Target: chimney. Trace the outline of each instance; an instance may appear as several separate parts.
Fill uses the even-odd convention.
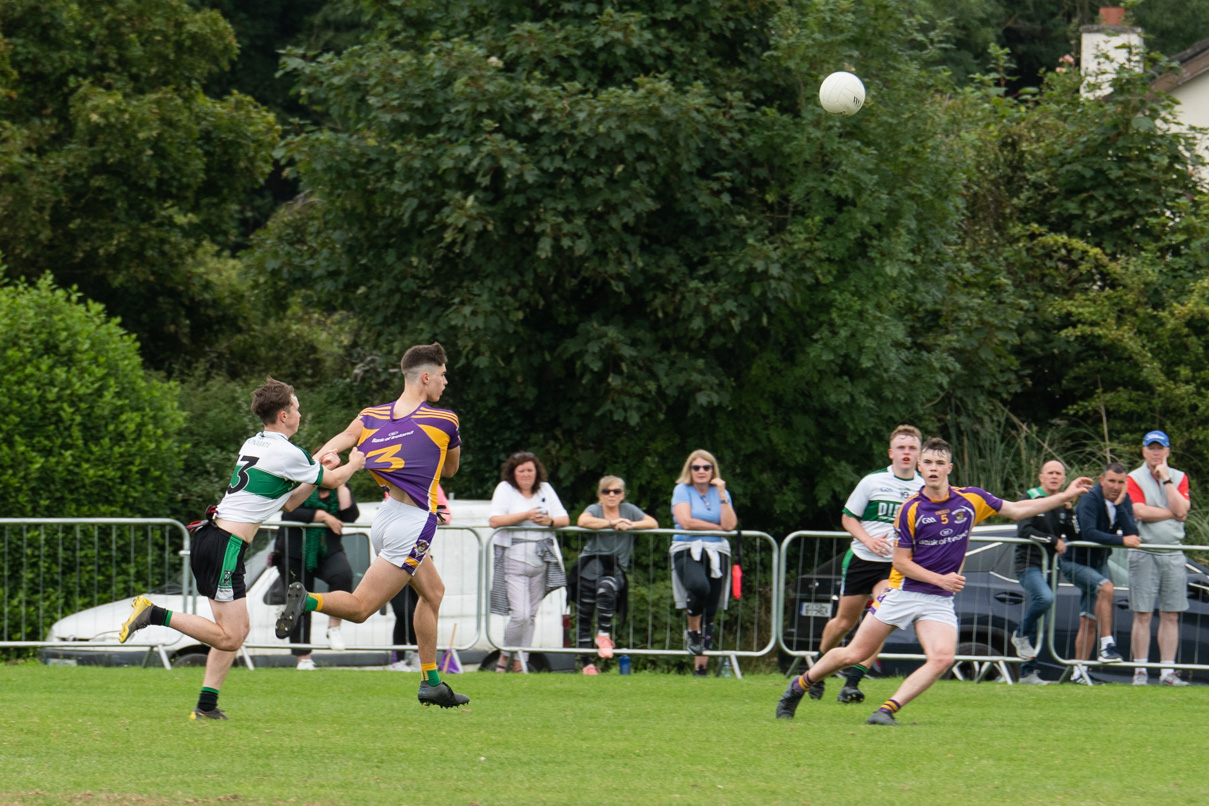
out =
[[[1111,80],[1122,67],[1135,70],[1142,70],[1143,36],[1142,29],[1124,24],[1124,9],[1120,7],[1100,7],[1099,12],[1101,24],[1081,26],[1081,69],[1084,79],[1081,92],[1085,98],[1099,98],[1111,92]]]

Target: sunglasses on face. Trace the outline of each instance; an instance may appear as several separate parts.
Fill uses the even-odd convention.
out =
[[[693,464],[690,468],[694,471],[708,471],[712,470],[713,466],[712,464]]]
[[[604,495],[620,495],[624,494],[624,489],[603,489],[599,491],[599,494]]]

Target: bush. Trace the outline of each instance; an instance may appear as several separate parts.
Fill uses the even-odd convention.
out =
[[[175,438],[184,421],[176,401],[176,385],[157,380],[143,370],[137,341],[106,315],[101,305],[81,300],[79,294],[56,288],[47,276],[34,285],[0,285],[0,378],[0,434],[0,487],[6,491],[2,515],[9,517],[162,517],[167,508],[171,484],[181,462]]]

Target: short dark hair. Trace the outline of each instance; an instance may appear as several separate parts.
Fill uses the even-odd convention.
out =
[[[254,414],[266,425],[272,424],[279,412],[289,408],[294,391],[293,386],[274,379],[270,376],[266,378],[265,383],[253,391],[251,408]]]
[[[950,445],[944,440],[938,437],[931,437],[921,446],[921,455],[926,452],[939,452],[948,455],[951,461],[952,455],[952,450]]]
[[[426,345],[417,345],[410,348],[404,353],[400,363],[401,372],[406,379],[415,375],[417,370],[427,366],[440,366],[447,363],[446,354],[439,342]]]
[[[527,462],[533,462],[536,470],[535,489],[543,483],[548,481],[547,471],[539,458],[531,452],[525,451],[520,451],[513,454],[506,459],[501,469],[501,480],[507,482],[519,491],[519,487],[516,482],[515,473],[517,467]]]
[[[1123,474],[1127,472],[1125,466],[1119,462],[1114,461],[1106,464],[1102,475],[1109,473],[1109,472]]]

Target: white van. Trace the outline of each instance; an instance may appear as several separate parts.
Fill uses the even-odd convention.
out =
[[[450,500],[454,524],[440,528],[430,556],[447,586],[438,624],[438,648],[442,653],[452,645],[464,670],[493,665],[497,654],[487,634],[497,644],[503,641],[504,616],[486,616],[492,569],[491,529],[487,525],[490,501]],[[129,615],[133,597],[77,612],[52,624],[46,642],[71,645],[40,648],[39,660],[54,665],[140,665],[161,662],[172,667],[203,665],[208,646],[167,627],[150,627],[136,633],[126,645],[117,643],[118,628]],[[292,666],[289,641],[275,638],[274,626],[284,601],[284,585],[275,567],[268,565],[276,530],[273,521],[259,532],[246,563],[250,630],[244,651],[254,665]],[[346,621],[341,630],[347,647],[342,653],[324,648],[326,616],[314,614],[312,636],[316,649],[313,656],[317,666],[387,666],[395,617],[389,605],[358,625]],[[354,587],[374,559],[368,531],[380,502],[358,503],[361,515],[357,523],[346,525],[343,543],[354,571]],[[539,610],[534,645],[540,647],[564,647],[565,590],[556,591],[546,598]],[[194,595],[187,609],[178,584],[147,593],[154,603],[170,610],[194,612],[210,618],[209,600]],[[533,669],[572,670],[573,655],[533,653],[529,662]],[[319,582],[315,588],[322,593],[327,587]]]

